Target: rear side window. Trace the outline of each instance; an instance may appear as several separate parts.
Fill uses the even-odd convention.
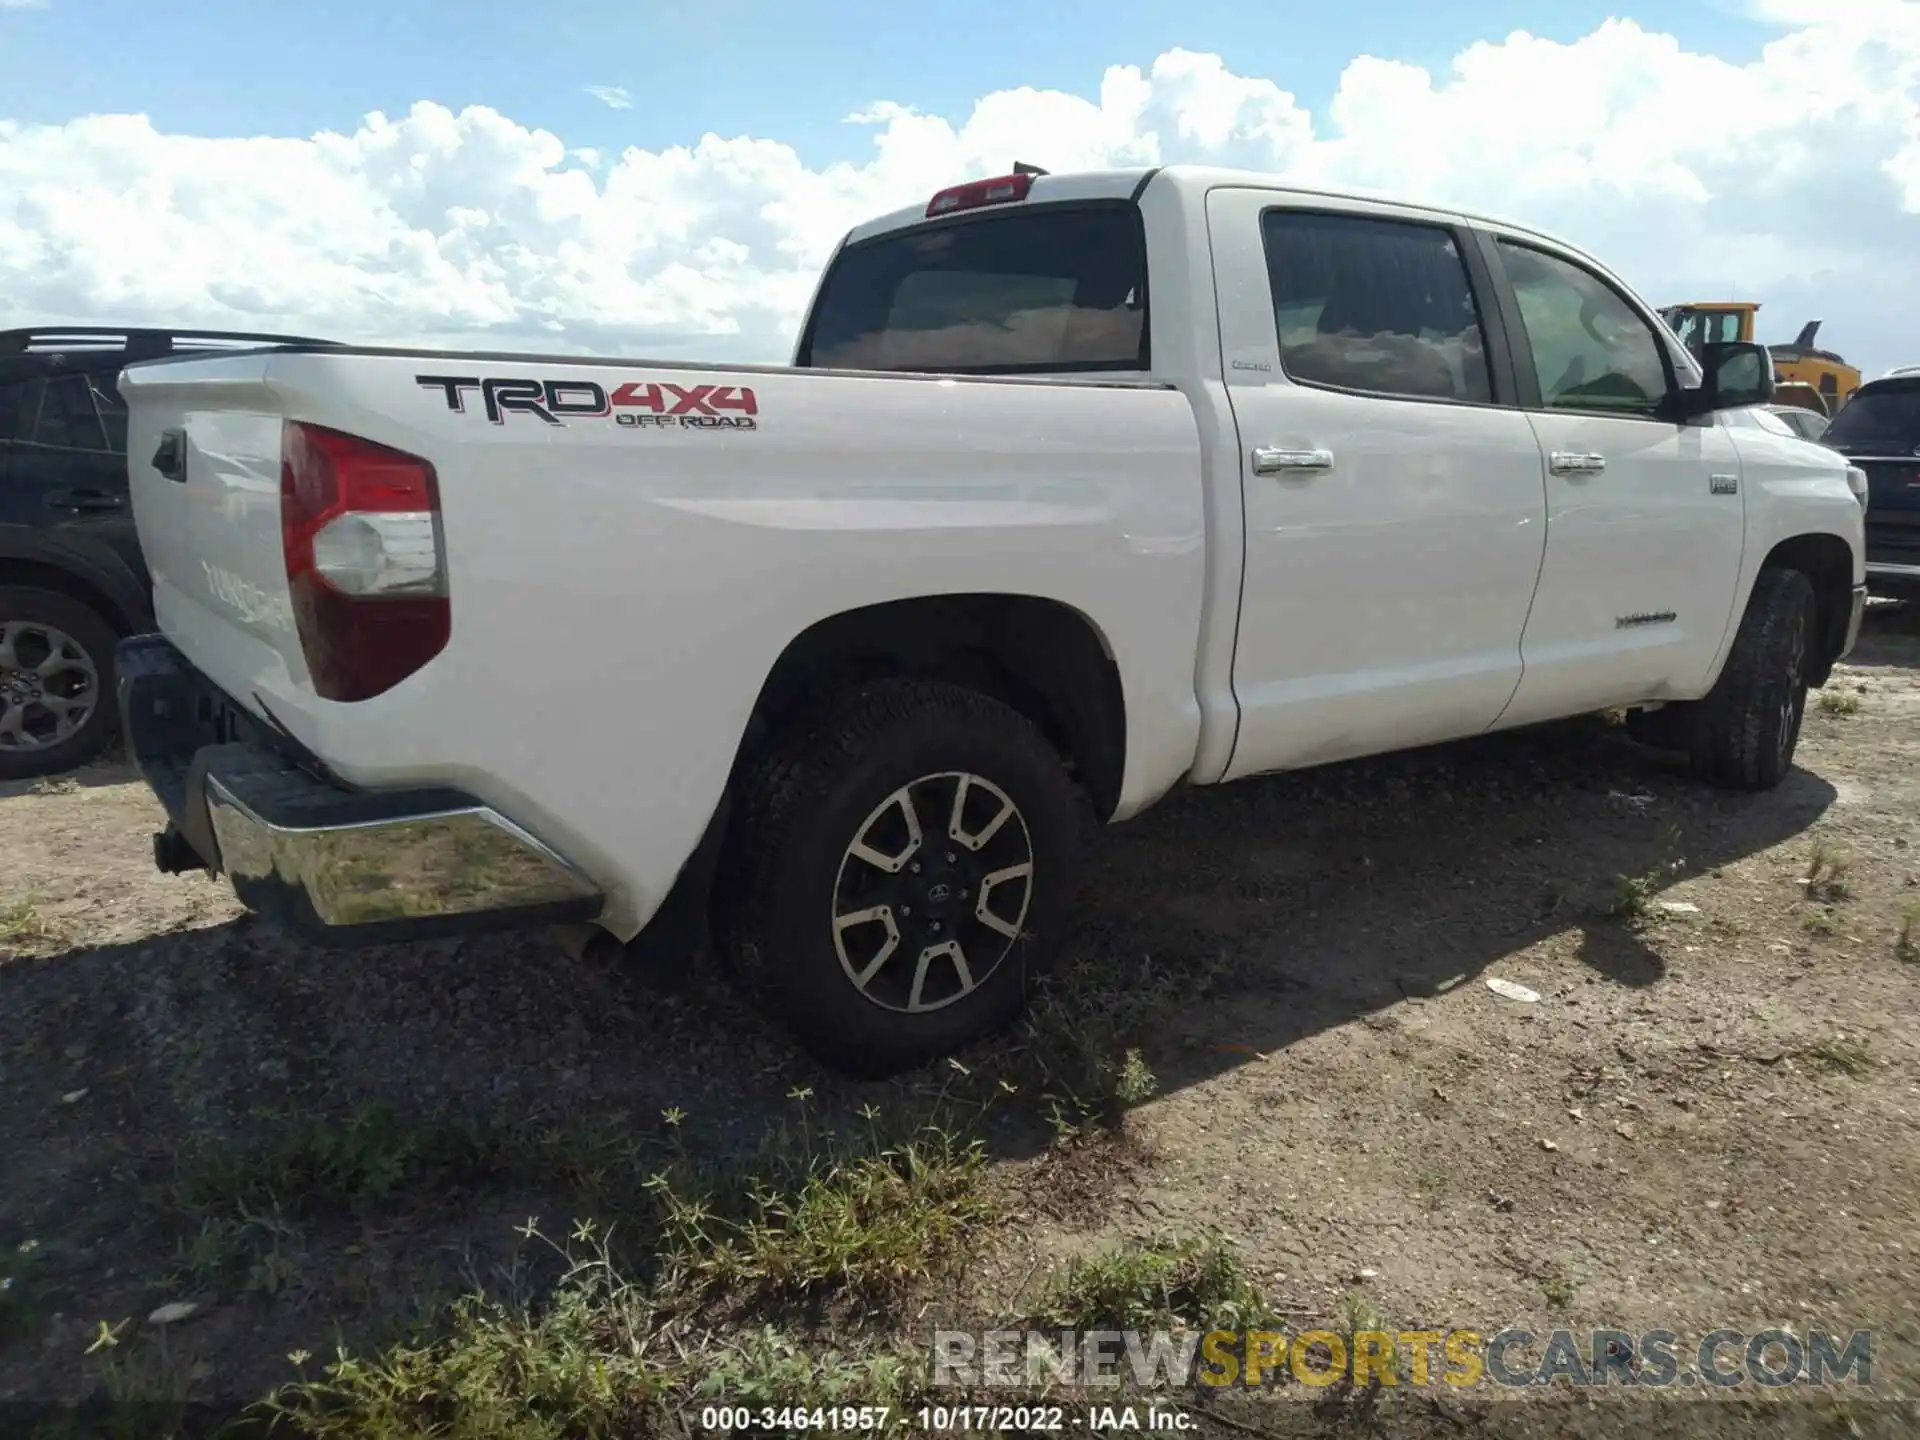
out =
[[[1864,455],[1878,448],[1890,455],[1902,457],[1917,453],[1920,446],[1920,382],[1879,389],[1862,388],[1840,409],[1823,436],[1824,444],[1843,445]]]
[[[31,440],[44,388],[44,382],[38,379],[27,379],[0,386],[0,439]]]
[[[797,360],[800,366],[932,373],[1003,374],[1146,370],[1149,364],[1145,248],[1138,208],[1128,205],[1038,207],[893,235],[843,250],[824,283]]]
[[[38,443],[52,447],[98,451],[107,450],[106,438],[94,404],[92,385],[87,375],[70,375],[46,382],[44,398],[33,437]]]
[[[1493,399],[1484,335],[1467,270],[1450,233],[1442,227],[1369,218],[1275,210],[1263,217],[1263,234],[1283,366],[1291,379],[1350,390],[1415,398],[1488,403]]]

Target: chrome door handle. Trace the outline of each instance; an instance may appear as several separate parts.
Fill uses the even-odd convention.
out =
[[[1334,457],[1331,451],[1323,449],[1290,449],[1275,447],[1256,447],[1251,454],[1252,468],[1255,474],[1271,474],[1295,470],[1329,471],[1334,468]]]
[[[1590,474],[1604,471],[1606,463],[1604,455],[1594,453],[1554,451],[1549,456],[1550,471],[1555,474]]]

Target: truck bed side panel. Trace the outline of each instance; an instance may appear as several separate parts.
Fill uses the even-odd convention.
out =
[[[1087,615],[1107,643],[1122,678],[1129,744],[1120,814],[1132,813],[1191,767],[1199,722],[1192,675],[1206,570],[1198,437],[1188,399],[1168,389],[753,370],[732,374],[645,364],[339,353],[280,353],[214,376],[200,362],[130,369],[133,475],[143,533],[157,553],[155,598],[162,626],[193,662],[243,702],[264,707],[348,781],[367,786],[446,784],[479,796],[567,855],[608,889],[610,928],[632,934],[656,906],[712,814],[760,686],[788,642],[817,621],[863,605],[930,594],[994,592],[1052,598]],[[428,458],[439,475],[454,620],[447,650],[417,674],[375,699],[340,705],[315,697],[285,612],[286,587],[264,482],[276,473],[280,416],[332,427]],[[164,481],[147,463],[164,427],[184,424],[191,438],[189,486]],[[539,395],[540,412],[510,403],[514,393]]]

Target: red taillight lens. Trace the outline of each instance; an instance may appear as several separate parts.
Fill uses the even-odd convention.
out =
[[[1034,177],[1026,173],[971,182],[938,192],[931,200],[925,213],[928,218],[985,206],[1023,201],[1027,198]]]
[[[421,668],[444,648],[450,633],[450,612],[436,475],[425,460],[362,439],[306,423],[288,422],[283,427],[281,506],[283,549],[296,626],[316,693],[329,700],[357,701],[381,694]]]

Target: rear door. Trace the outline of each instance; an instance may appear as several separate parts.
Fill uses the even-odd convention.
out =
[[[117,563],[143,582],[145,577],[131,507],[124,455],[125,411],[108,377],[68,372],[26,382],[16,400],[16,425],[7,476],[13,512],[22,523],[53,532],[74,548]]]
[[[1485,246],[1511,320],[1515,369],[1547,469],[1547,552],[1522,642],[1526,673],[1501,725],[1525,724],[1641,700],[1693,697],[1710,678],[1738,593],[1745,527],[1739,455],[1717,416],[1684,423],[1668,417],[1680,376],[1658,320],[1588,262],[1530,237],[1498,235]]]
[[[1860,389],[1835,417],[1820,443],[1841,453],[1867,474],[1870,489],[1865,520],[1867,569],[1870,579],[1894,580],[1920,586],[1920,374],[1878,381]]]
[[[1452,738],[1486,729],[1503,710],[1521,679],[1520,639],[1544,548],[1544,501],[1540,451],[1525,416],[1513,406],[1502,338],[1487,306],[1484,268],[1457,225],[1359,202],[1305,210],[1282,191],[1215,189],[1208,200],[1227,390],[1239,435],[1246,561],[1232,679],[1243,716],[1228,778]]]

